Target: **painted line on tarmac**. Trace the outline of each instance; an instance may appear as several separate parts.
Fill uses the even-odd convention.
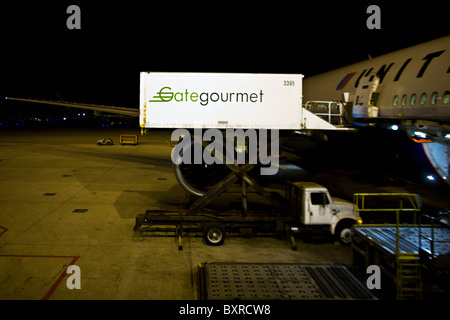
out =
[[[4,257],[25,258],[63,258],[67,259],[68,258],[72,258],[71,262],[67,265],[74,265],[76,262],[80,257],[81,256],[61,256],[39,255],[24,255],[4,254],[0,254],[0,257]],[[48,291],[41,299],[42,300],[48,300],[57,288],[62,281],[66,276],[67,272],[66,273],[67,268],[64,268],[63,272],[62,272],[58,278]]]

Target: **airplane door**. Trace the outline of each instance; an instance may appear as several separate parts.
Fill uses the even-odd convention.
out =
[[[364,118],[371,117],[377,117],[378,113],[378,109],[376,106],[376,101],[378,97],[378,93],[374,91],[376,91],[378,87],[380,79],[377,75],[367,75],[361,77],[359,81],[358,87],[355,92],[355,97],[353,111],[353,116],[357,118],[360,117]]]
[[[331,217],[331,212],[330,201],[326,192],[311,192],[309,195],[309,224],[329,224]]]

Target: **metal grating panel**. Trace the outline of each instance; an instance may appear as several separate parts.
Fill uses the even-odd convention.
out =
[[[251,299],[255,300],[280,299],[311,300],[326,299],[374,299],[374,297],[344,266],[326,265],[284,264],[205,263],[204,268],[204,280],[206,298],[211,300],[228,299]]]
[[[436,227],[433,229],[429,227],[422,227],[421,230],[422,238],[421,243],[422,249],[431,254],[431,239],[434,239],[434,251],[435,255],[446,255],[450,254],[450,229],[441,227]],[[381,246],[391,253],[395,253],[396,243],[396,226],[362,226],[355,226],[355,230],[374,242]],[[405,252],[418,253],[419,241],[419,227],[405,226],[400,226],[400,252]],[[434,236],[431,235],[433,231]]]

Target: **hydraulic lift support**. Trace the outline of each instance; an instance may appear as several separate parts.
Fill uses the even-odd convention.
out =
[[[244,210],[244,215],[247,208],[246,189],[246,185],[248,184],[254,188],[259,194],[270,201],[276,208],[280,208],[285,211],[281,203],[275,199],[272,195],[247,174],[247,173],[255,167],[255,159],[250,159],[247,164],[240,166],[236,164],[227,164],[226,161],[225,156],[216,150],[214,156],[221,159],[224,164],[231,170],[231,173],[215,186],[208,191],[205,195],[193,203],[189,210],[189,214],[196,214],[208,204],[230,188],[239,178],[242,179],[242,187],[243,185],[242,193],[243,197],[242,198]],[[204,147],[207,146],[206,142],[201,140],[198,136],[194,136],[195,142],[200,144]],[[268,149],[271,148],[269,144]]]
[[[146,232],[161,232],[174,231],[178,241],[178,248],[182,251],[182,236],[184,232],[202,231],[206,242],[210,245],[221,245],[225,239],[225,232],[238,229],[254,228],[262,231],[281,232],[285,231],[290,241],[293,250],[296,250],[296,244],[290,224],[295,222],[295,217],[288,214],[288,210],[282,201],[269,192],[247,174],[256,165],[249,159],[249,163],[242,165],[223,163],[232,171],[225,178],[213,187],[203,196],[195,201],[187,211],[175,211],[149,210],[144,214],[137,215],[134,230],[133,240],[137,241]],[[234,212],[220,213],[200,212],[211,202],[229,189],[238,179],[242,179],[242,201],[244,210],[240,213]],[[246,188],[247,184],[251,186],[261,195],[272,203],[278,212],[256,213],[247,211]],[[194,136],[194,139],[205,147],[205,142]],[[213,156],[225,159],[224,155],[218,153]],[[143,231],[141,226],[151,226]]]

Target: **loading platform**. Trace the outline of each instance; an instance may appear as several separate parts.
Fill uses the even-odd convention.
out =
[[[378,299],[344,266],[333,264],[300,264],[278,263],[235,263],[215,262],[200,264],[198,269],[199,291],[199,297],[203,300],[271,300],[275,299],[280,300],[374,300]]]
[[[450,268],[450,229],[446,227],[439,227],[428,225],[399,226],[399,253],[412,253],[418,256],[424,264],[433,264],[433,268]],[[355,225],[353,229],[353,234],[354,250],[361,253],[365,250],[365,242],[370,241],[370,245],[374,246],[385,255],[395,255],[396,251],[396,226],[375,226]]]
[[[435,223],[436,218],[420,215],[420,198],[415,194],[390,193],[370,194],[354,194],[355,210],[366,214],[370,213],[370,219],[376,219],[382,214],[390,213],[395,215],[396,224],[372,224],[354,225],[352,229],[352,245],[353,267],[363,275],[371,264],[380,267],[382,275],[382,287],[385,297],[400,300],[413,299],[422,300],[424,291],[430,297],[440,297],[435,293],[439,291],[446,296],[450,287],[450,227]],[[400,223],[401,217],[405,217],[416,222],[410,224]],[[421,224],[423,218],[431,219],[431,224]]]

